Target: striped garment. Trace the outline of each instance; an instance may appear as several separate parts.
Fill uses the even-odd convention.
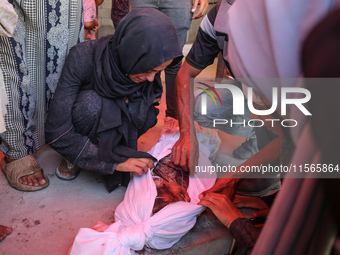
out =
[[[82,0],[41,0],[37,1],[23,0],[9,0],[18,15],[18,22],[12,38],[0,37],[0,67],[3,72],[5,89],[9,100],[5,117],[6,132],[0,134],[0,150],[4,152],[7,157],[17,159],[31,154],[45,144],[44,126],[47,112],[47,107],[54,93],[66,57],[71,47],[82,41],[84,37],[83,30]]]

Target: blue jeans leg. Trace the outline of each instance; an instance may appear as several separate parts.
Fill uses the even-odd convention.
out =
[[[130,6],[131,10],[142,8],[155,8],[159,10],[169,17],[173,24],[175,28],[179,44],[182,50],[187,40],[187,33],[190,28],[192,15],[191,11],[192,5],[192,0],[130,0]],[[165,69],[166,96],[166,103],[167,105],[166,116],[172,117],[177,119],[177,110],[174,90],[175,86],[175,82],[177,74],[181,66],[181,62],[176,65]]]

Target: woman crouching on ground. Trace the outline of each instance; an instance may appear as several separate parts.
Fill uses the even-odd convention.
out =
[[[66,159],[61,162],[56,171],[58,177],[67,180],[75,178],[80,169],[89,170],[105,175],[106,187],[110,191],[121,185],[128,185],[130,171],[141,175],[153,166],[153,157],[147,153],[137,151],[137,138],[156,124],[158,111],[155,107],[155,102],[161,97],[162,89],[160,74],[168,65],[173,65],[182,60],[182,53],[178,43],[175,30],[169,18],[156,9],[148,8],[142,8],[129,13],[120,23],[114,35],[107,36],[98,40],[84,42],[73,47],[67,58],[49,110],[46,125],[46,142]]]

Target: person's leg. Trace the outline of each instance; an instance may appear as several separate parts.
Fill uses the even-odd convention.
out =
[[[85,90],[79,92],[75,102],[73,106],[72,113],[72,123],[74,127],[76,132],[82,135],[89,137],[93,143],[98,143],[96,133],[97,127],[101,113],[102,98],[93,90]]]
[[[18,179],[8,180],[12,186],[15,185],[17,189],[28,190],[32,189],[15,184],[19,183],[30,186],[44,186],[48,180],[43,174],[34,158],[34,153],[45,144],[44,126],[48,103],[52,97],[60,75],[66,55],[70,48],[83,39],[82,10],[80,1],[72,0],[65,3],[61,1],[56,6],[45,1],[12,1],[18,16],[18,23],[12,38],[0,37],[0,67],[3,71],[5,88],[9,101],[5,118],[6,131],[0,135],[0,149],[5,155],[7,159],[6,167],[8,176],[23,176]],[[62,23],[56,23],[52,20],[46,19],[50,11],[60,14],[60,20],[66,20]],[[59,11],[66,8],[71,10],[68,12]],[[40,26],[48,20],[47,26]],[[70,36],[63,31],[70,30]],[[55,32],[61,36],[55,37]],[[27,18],[33,22],[26,22]]]
[[[160,0],[159,3],[160,10],[169,17],[173,24],[176,30],[177,39],[182,50],[187,40],[187,33],[190,28],[191,24],[192,15],[191,11],[192,5],[192,0]],[[166,95],[166,103],[167,107],[166,112],[166,117],[177,119],[177,113],[175,96],[174,92],[176,76],[181,66],[181,62],[176,65],[165,69]]]
[[[0,242],[5,239],[6,236],[10,234],[13,230],[11,227],[7,227],[2,225],[0,225]]]
[[[101,112],[101,108],[102,100],[100,96],[94,91],[90,90],[86,90],[84,91],[80,91],[73,106],[72,115],[72,122],[75,129],[79,134],[89,137],[93,143],[97,143],[97,137],[96,132]],[[71,180],[77,177],[80,169],[64,158],[56,170],[56,174],[60,179],[65,180]],[[68,153],[66,150],[62,155],[67,155]]]
[[[192,0],[161,0],[157,1],[151,0],[130,0],[130,9],[133,10],[140,8],[154,8],[158,9],[168,16],[172,22],[176,30],[177,37],[181,48],[183,48],[187,38],[187,32],[191,25],[191,21],[192,15],[191,11],[192,5]],[[176,77],[179,70],[181,66],[181,62],[179,64],[170,68],[165,68],[166,94],[166,101],[167,105],[166,116],[171,117],[177,119],[177,114],[175,100],[174,89]]]
[[[177,121],[177,111],[175,93],[175,83],[177,75],[178,72],[181,66],[181,63],[178,63],[177,65],[170,68],[165,69],[165,73],[166,93],[166,107],[167,105],[166,112],[166,117],[170,117],[176,119]]]
[[[154,8],[159,9],[159,6],[158,1],[152,0],[130,0],[129,3],[130,10],[132,11],[136,9],[143,8]]]
[[[129,11],[129,1],[127,0],[112,0],[111,17],[113,23],[115,28],[116,29],[118,25],[121,20]]]
[[[26,160],[28,155],[32,155],[37,149],[43,145],[40,134],[37,131],[41,124],[37,119],[39,115],[36,110],[39,105],[38,98],[36,92],[39,88],[35,87],[36,83],[31,82],[31,76],[27,62],[29,54],[26,56],[25,39],[25,35],[26,31],[21,28],[24,27],[23,16],[18,13],[19,17],[18,22],[18,26],[12,38],[0,37],[0,49],[2,53],[0,56],[0,67],[3,71],[4,75],[1,84],[6,92],[8,100],[6,108],[5,121],[6,132],[0,134],[0,150],[4,153],[5,157],[2,166],[2,171],[8,175],[11,175],[19,165],[28,167],[28,161],[32,162],[32,160]],[[24,185],[33,186],[45,185],[47,181],[41,170],[32,174],[26,175],[20,178],[18,182]],[[22,159],[20,164],[14,163],[17,159]],[[12,178],[8,177],[10,182],[17,181]],[[26,169],[19,169],[16,171],[23,171]],[[37,171],[39,167],[37,163]]]

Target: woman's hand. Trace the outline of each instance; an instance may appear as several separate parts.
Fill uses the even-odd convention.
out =
[[[244,218],[243,214],[242,214],[228,197],[224,195],[215,193],[207,193],[201,200],[198,204],[198,205],[202,205],[207,207],[212,210],[212,211],[215,215],[226,227],[230,228],[231,223],[238,218]]]
[[[142,175],[142,174],[147,172],[150,167],[150,169],[154,168],[154,164],[152,160],[148,158],[130,158],[124,162],[118,164],[116,169],[117,171],[128,172],[133,172],[137,174],[138,175]]]

